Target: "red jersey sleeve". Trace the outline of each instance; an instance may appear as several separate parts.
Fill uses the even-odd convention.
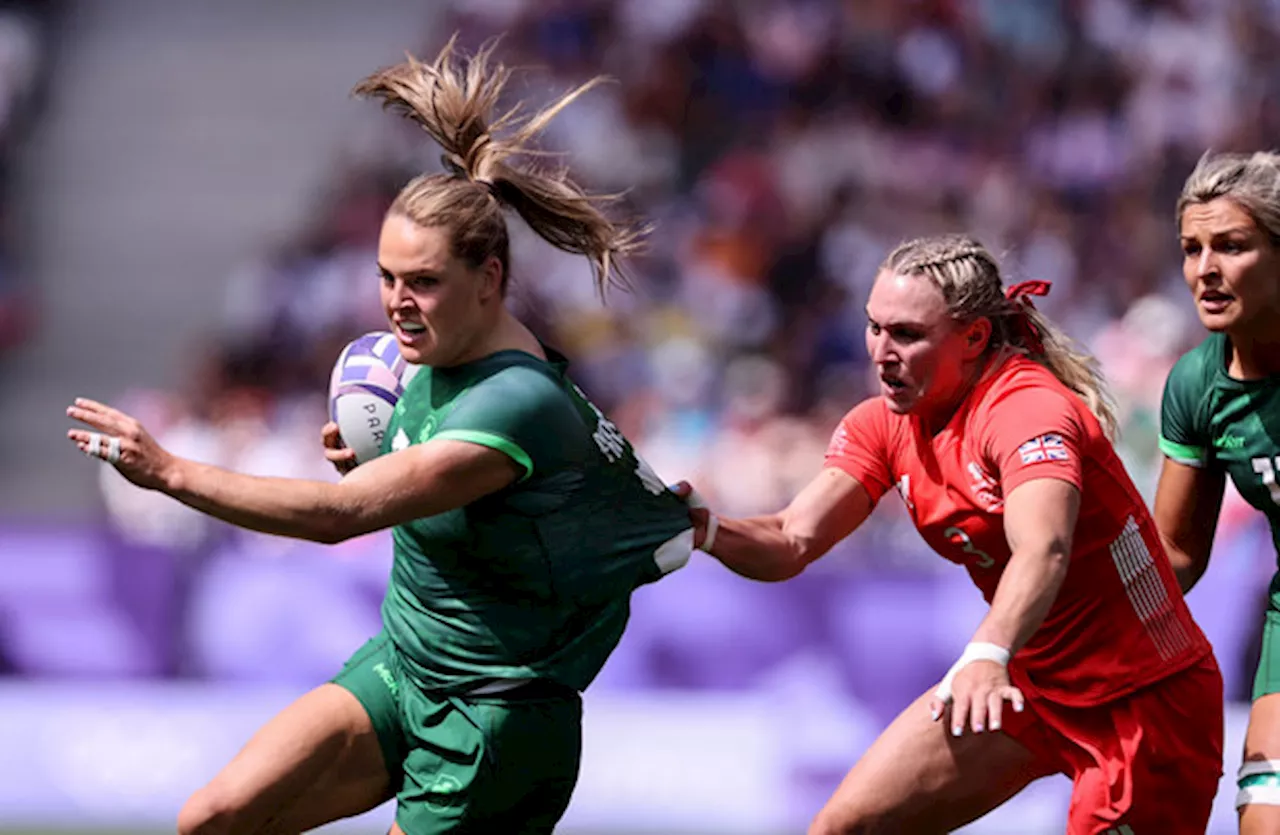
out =
[[[1075,395],[1058,391],[1048,387],[1030,385],[1015,389],[992,403],[984,430],[983,447],[989,459],[998,471],[1002,493],[1006,496],[1022,483],[1039,478],[1055,478],[1068,482],[1080,490],[1083,484],[1082,455],[1086,446],[1087,432],[1079,414],[1084,405],[1070,401]]]
[[[852,409],[843,419],[831,438],[824,461],[824,467],[840,469],[858,481],[867,491],[874,505],[893,486],[894,480],[887,453],[888,447],[887,439],[889,430],[887,409],[881,399],[873,398],[864,401]]]

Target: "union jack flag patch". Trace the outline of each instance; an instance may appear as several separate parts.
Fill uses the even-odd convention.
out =
[[[1023,464],[1027,464],[1052,460],[1064,461],[1070,459],[1061,436],[1055,433],[1049,433],[1032,439],[1021,445],[1018,449]]]

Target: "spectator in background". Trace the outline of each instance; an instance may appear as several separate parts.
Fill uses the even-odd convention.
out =
[[[61,4],[57,2],[24,2],[19,1],[0,5],[0,189],[7,190],[13,158],[28,133],[44,102],[44,87],[49,71],[47,30],[59,13]],[[0,358],[26,339],[34,326],[35,293],[22,278],[22,259],[14,245],[15,212],[0,201]]]

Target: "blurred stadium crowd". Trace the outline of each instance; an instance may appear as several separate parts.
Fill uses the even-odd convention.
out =
[[[53,0],[4,0],[0,5],[0,190],[6,193],[20,147],[38,117],[50,66],[49,55],[52,47],[48,30],[61,5]],[[12,206],[0,201],[0,357],[26,336],[32,326],[32,298],[34,290],[24,278],[20,255],[15,252],[14,241],[17,231]]]
[[[1055,285],[1042,307],[1102,359],[1121,408],[1124,458],[1147,495],[1154,490],[1159,398],[1166,370],[1200,335],[1181,278],[1172,209],[1183,179],[1203,150],[1268,147],[1280,121],[1280,2],[1191,0],[830,0],[455,0],[448,23],[471,48],[499,33],[504,63],[540,69],[509,91],[532,105],[601,71],[613,78],[558,116],[545,140],[591,189],[626,193],[621,207],[656,224],[650,252],[635,264],[635,288],[599,304],[584,260],[551,250],[517,227],[511,302],[545,340],[574,358],[572,373],[666,479],[689,478],[725,514],[776,510],[818,469],[828,436],[843,412],[870,391],[862,308],[879,260],[902,238],[956,229],[973,232],[1002,257],[1007,282],[1038,277]],[[402,119],[371,117],[372,130],[343,142],[308,223],[287,240],[269,241],[229,279],[220,330],[187,391],[135,391],[118,398],[176,452],[251,473],[334,478],[318,452],[329,368],[347,340],[383,325],[374,266],[379,220],[401,184],[416,172],[439,169],[438,151]],[[773,681],[854,694],[879,715],[893,712],[944,669],[982,606],[961,571],[928,552],[891,501],[871,523],[810,574],[778,587],[755,587],[709,564],[697,564],[637,598],[635,625],[600,686],[754,687]],[[133,651],[98,656],[101,673],[308,681],[330,675],[360,639],[375,631],[390,549],[378,535],[330,549],[233,532],[158,496],[137,491],[105,467],[101,485],[119,558],[118,604],[145,637]],[[1224,515],[1220,536],[1240,554],[1240,568],[1216,573],[1261,594],[1271,555],[1252,513],[1237,508]],[[1240,645],[1238,660],[1222,659],[1235,693],[1252,670],[1247,640],[1258,611],[1235,602],[1219,630]],[[898,683],[890,693],[860,674],[871,666]],[[8,274],[0,259],[0,340]],[[743,627],[766,616],[770,625],[742,641]]]

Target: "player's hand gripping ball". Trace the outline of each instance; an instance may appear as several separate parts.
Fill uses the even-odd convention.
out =
[[[408,382],[419,368],[407,363],[400,354],[393,334],[382,330],[365,334],[349,343],[340,354],[331,374],[329,393],[329,422],[321,432],[326,456],[340,471],[345,472],[378,456],[394,409]]]

